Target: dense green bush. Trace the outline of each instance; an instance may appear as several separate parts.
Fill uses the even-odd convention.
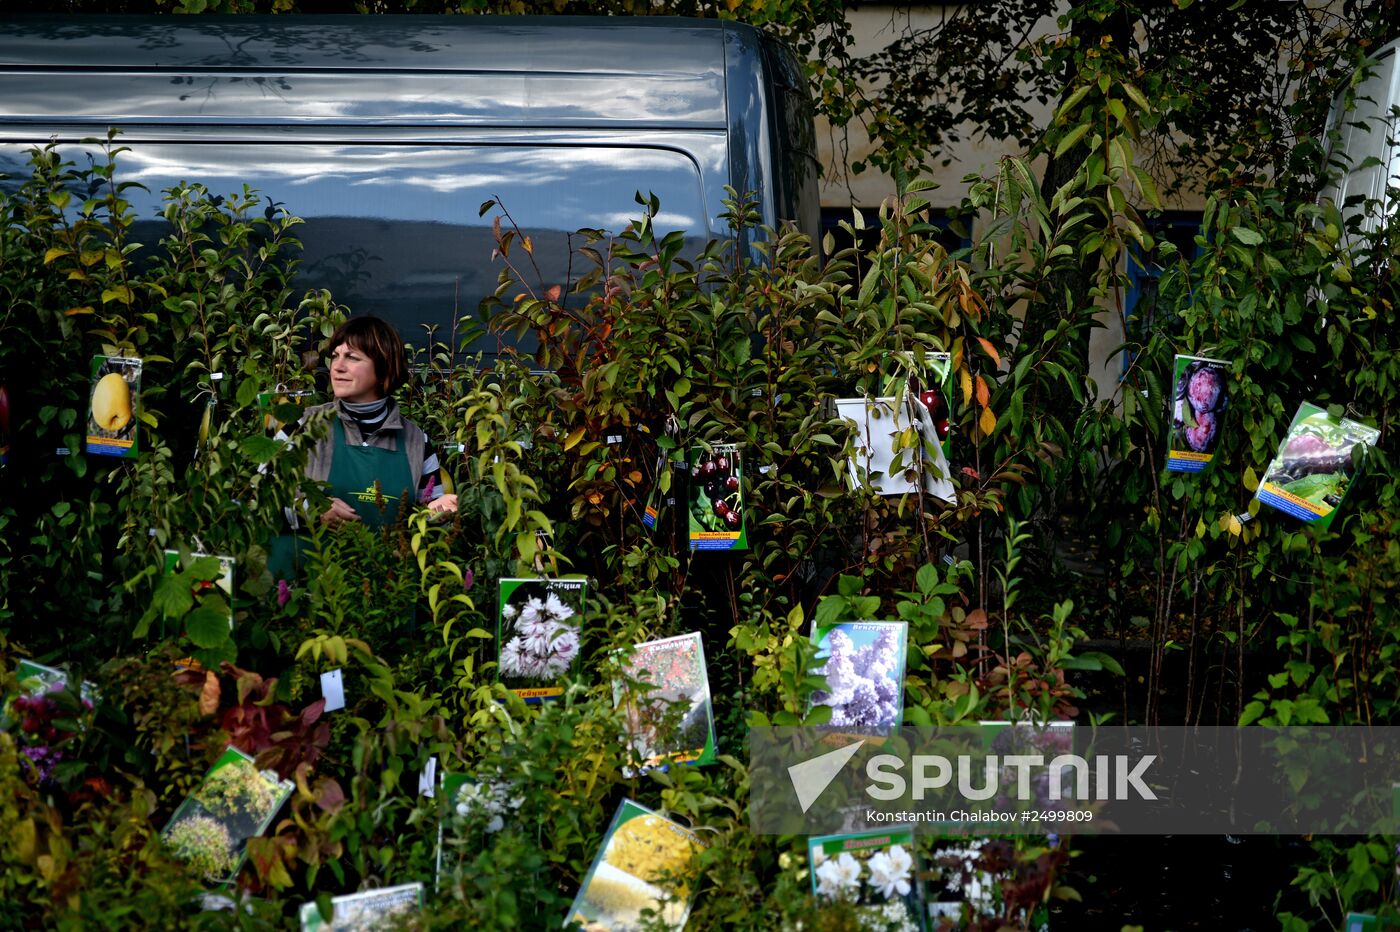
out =
[[[1190,719],[1389,723],[1395,698],[1393,590],[1400,558],[1388,431],[1331,530],[1319,533],[1255,510],[1250,495],[1298,400],[1342,405],[1386,428],[1395,391],[1392,264],[1340,250],[1337,215],[1243,187],[1212,200],[1195,262],[1182,261],[1161,287],[1182,326],[1137,344],[1121,397],[1092,405],[1073,357],[1095,306],[1065,292],[1057,325],[1030,339],[1019,314],[1028,303],[1061,301],[1055,277],[1087,264],[1097,296],[1121,287],[1117,252],[1150,237],[1130,210],[1132,127],[1107,140],[1076,129],[1098,103],[1083,98],[1060,113],[1062,139],[1110,153],[1047,199],[1017,161],[971,186],[961,214],[981,232],[967,257],[937,245],[920,182],[881,209],[878,246],[820,262],[800,235],[768,230],[759,262],[724,241],[686,258],[678,235],[655,236],[657,202],[639,197],[640,218],[615,237],[593,237],[578,253],[590,270],[568,292],[530,281],[527,231],[499,227],[501,285],[495,304],[459,326],[535,333],[541,356],[482,368],[453,345],[429,345],[399,401],[438,440],[462,510],[447,523],[413,513],[382,533],[315,531],[305,580],[277,580],[267,570],[266,541],[290,502],[320,493],[302,479],[306,436],[286,445],[269,438],[259,394],[315,384],[317,344],[348,311],[327,294],[293,294],[296,220],[246,192],[221,197],[194,184],[165,192],[161,241],[135,244],[115,143],[106,163],[79,171],[52,148],[35,152],[32,176],[0,201],[0,379],[11,397],[14,441],[0,484],[0,665],[34,656],[100,688],[89,726],[68,733],[50,773],[26,764],[16,736],[0,735],[1,828],[15,841],[0,872],[7,921],[64,926],[286,925],[301,901],[434,876],[439,805],[415,792],[428,759],[512,792],[500,826],[472,825],[444,845],[446,869],[423,924],[502,928],[557,926],[621,798],[634,797],[692,825],[714,842],[702,858],[695,927],[849,928],[854,918],[810,899],[801,842],[748,834],[745,725],[813,723],[811,619],[899,618],[911,626],[906,721],[941,724],[1022,715],[1066,717],[1085,705],[1080,673],[1118,669],[1115,659],[1082,648],[1086,635],[1150,636],[1149,701],[1130,717],[1161,721],[1162,659],[1176,649],[1191,654]],[[850,432],[828,402],[859,393],[898,393],[927,352],[953,356],[956,502],[846,489]],[[691,630],[704,634],[722,756],[716,765],[632,776],[612,693],[616,648]],[[197,913],[197,880],[165,852],[156,833],[228,742],[297,784],[289,806],[250,851],[239,881],[247,911]],[[528,707],[494,681],[495,581],[539,572],[589,578],[585,675],[559,702]],[[670,464],[698,446],[742,444],[751,550],[728,555],[689,551],[675,506],[649,531],[640,519],[652,490],[686,478]],[[1216,464],[1192,478],[1162,473],[1163,414],[1171,354],[1189,350],[1232,360],[1230,423]],[[139,458],[107,461],[81,452],[91,356],[125,352],[145,359]],[[1048,897],[1072,895],[1059,880],[1070,851],[1025,840],[999,854],[1000,922],[1021,923]],[[1055,563],[1054,538],[1073,520],[1103,542],[1109,585],[1078,584]],[[1343,905],[1380,900],[1374,842],[1348,853]],[[206,587],[219,565],[194,553],[234,555],[238,566],[231,600]],[[343,670],[347,708],[324,713],[318,675]],[[1332,893],[1322,866],[1299,879],[1316,903]],[[726,217],[734,228],[754,223],[750,207],[736,196]],[[176,572],[162,573],[165,548],[182,553]]]

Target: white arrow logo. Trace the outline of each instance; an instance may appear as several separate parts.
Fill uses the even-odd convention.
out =
[[[866,738],[855,743],[789,767],[788,772],[803,813],[805,814],[811,806],[820,796],[844,766],[864,744]]]

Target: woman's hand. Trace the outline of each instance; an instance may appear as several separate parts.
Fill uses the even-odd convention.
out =
[[[330,508],[320,516],[320,520],[323,525],[329,525],[333,526],[348,521],[361,521],[360,517],[354,508],[339,498],[332,498]]]
[[[458,498],[456,494],[448,493],[441,496],[428,502],[427,506],[430,511],[438,514],[455,513],[458,509]]]

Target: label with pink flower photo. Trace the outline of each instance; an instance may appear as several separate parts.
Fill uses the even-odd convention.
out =
[[[623,666],[623,679],[614,682],[614,702],[625,712],[629,742],[641,762],[640,771],[673,763],[709,764],[717,760],[717,743],[706,661],[701,634],[694,632],[635,645]],[[634,768],[626,768],[625,773],[632,775]]]
[[[531,704],[563,695],[565,679],[579,668],[582,618],[587,585],[582,579],[511,578],[499,580],[497,643],[498,675],[501,682],[512,692]]]
[[[849,903],[855,907],[861,928],[904,929],[925,929],[922,887],[913,827],[900,826],[884,831],[811,837],[808,841],[808,857],[812,891],[819,901]]]
[[[1230,363],[1226,361],[1182,355],[1177,355],[1174,364],[1172,415],[1166,467],[1171,472],[1200,472],[1212,459],[1222,433],[1221,420],[1228,401],[1226,386]]]
[[[68,688],[69,676],[63,670],[22,659],[17,668],[17,691],[0,701],[0,731],[12,731],[20,757],[20,777],[31,786],[44,790],[55,790],[64,771],[83,766],[74,761],[83,733],[90,723],[99,693],[93,684],[83,681],[76,692]]]
[[[817,672],[826,678],[827,688],[813,693],[813,706],[829,706],[832,710],[828,725],[842,728],[884,728],[901,725],[907,649],[907,622],[859,621],[813,627],[813,640],[818,648],[817,657],[825,663]]]

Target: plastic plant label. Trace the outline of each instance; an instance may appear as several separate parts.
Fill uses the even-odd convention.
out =
[[[86,450],[89,455],[134,458],[139,452],[137,428],[141,418],[140,399],[142,360],[137,358],[94,356],[91,365],[91,381],[86,431]]]
[[[345,708],[345,699],[342,672],[339,668],[321,673],[321,687],[325,701],[324,712],[330,712]]]

